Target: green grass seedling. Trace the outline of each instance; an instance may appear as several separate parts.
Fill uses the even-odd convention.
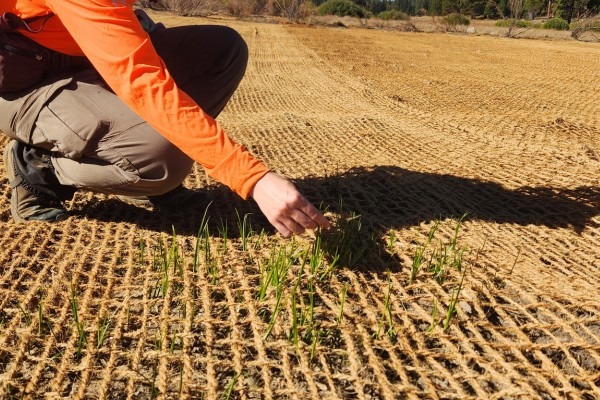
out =
[[[254,249],[257,249],[261,247],[263,243],[267,236],[267,232],[263,229],[261,229],[260,233],[259,233],[257,238],[254,242]]]
[[[440,224],[438,219],[430,229],[428,233],[427,239],[423,245],[417,245],[417,246],[413,260],[409,282],[409,284],[413,283],[421,267],[424,260],[424,255],[427,248],[431,242]]]
[[[457,245],[458,235],[461,227],[464,221],[468,214],[466,211],[457,222],[454,232],[453,236],[450,243],[450,251],[453,256],[453,261],[452,265],[457,269],[459,273],[463,271],[461,269],[462,267],[462,257],[465,250],[464,247],[457,251]]]
[[[387,245],[388,248],[387,249],[390,254],[394,254],[395,253],[395,249],[394,247],[396,239],[396,236],[395,231],[391,230],[389,235],[389,239]]]
[[[232,378],[225,389],[223,393],[219,396],[219,400],[230,400],[233,394],[233,390],[235,385],[241,374],[241,372],[237,372]]]
[[[208,225],[209,217],[207,216],[208,206],[205,211],[197,234],[192,268],[193,272],[197,272],[199,264],[201,251],[204,255],[204,260],[205,270],[211,284],[215,285],[218,283],[219,275],[219,270],[217,261],[213,255],[212,252],[210,240],[210,234]]]
[[[438,283],[442,283],[444,281],[449,257],[449,247],[442,243],[439,243],[438,249],[432,253],[429,263],[429,270],[433,275],[433,276]]]
[[[261,275],[259,283],[259,290],[257,296],[257,300],[264,300],[266,296],[269,287],[272,286],[276,288],[276,290],[280,290],[285,281],[292,264],[295,260],[294,252],[295,250],[295,244],[293,241],[288,254],[287,246],[281,246],[275,251],[272,250],[268,258],[263,263],[259,263],[261,271]]]
[[[202,241],[205,237],[205,233],[208,229],[208,222],[209,218],[208,213],[208,209],[213,202],[209,203],[204,212],[198,231],[196,238],[195,248],[192,266],[192,270],[195,274],[198,270],[198,268],[200,257],[200,249]]]
[[[296,348],[298,348],[298,342],[299,334],[298,336],[299,324],[299,318],[297,306],[296,302],[297,298],[297,291],[300,280],[300,277],[298,277],[293,287],[291,295],[291,304],[292,322],[289,335],[288,334],[288,339],[293,343]]]
[[[148,398],[150,400],[156,399],[159,394],[159,390],[156,386],[156,380],[158,376],[158,360],[152,364],[152,374],[151,379],[147,377],[139,371],[135,370],[133,371],[141,377],[147,384],[150,388],[150,392]]]
[[[80,358],[84,347],[87,345],[87,339],[85,331],[84,324],[79,317],[78,300],[78,296],[76,284],[71,281],[71,304],[72,312],[74,320],[75,328],[77,332],[77,345],[76,354],[77,358]]]
[[[173,276],[183,276],[183,265],[180,254],[179,250],[179,246],[177,242],[177,236],[174,228],[172,225],[172,235],[171,246],[169,252],[167,261],[167,265],[173,265]]]
[[[41,336],[42,334],[42,328],[44,319],[43,314],[43,299],[40,299],[40,301],[38,305],[38,336]]]
[[[431,333],[434,330],[437,323],[438,303],[438,302],[437,298],[434,298],[434,302],[432,310],[432,317],[430,325],[428,329],[427,328],[427,332]]]
[[[181,342],[179,346],[177,346],[177,342],[180,342],[181,338],[180,340],[178,336],[177,337],[177,333],[175,333],[172,338],[170,342],[169,350],[170,354],[174,354],[175,351],[177,347],[181,348]]]
[[[221,252],[221,256],[225,256],[227,254],[228,250],[227,243],[228,245],[228,227],[226,219],[224,222],[221,218],[219,229],[218,227],[219,235],[222,240],[222,244],[220,254]]]
[[[145,252],[146,242],[144,238],[145,237],[140,237],[140,238],[138,246],[138,263],[141,265],[143,265],[145,261]]]
[[[451,297],[446,316],[443,323],[443,331],[445,332],[449,329],[450,323],[453,317],[456,313],[456,308],[462,287],[463,289],[464,279],[467,271],[466,268],[461,275],[461,279],[459,283],[458,287],[453,289]]]
[[[320,332],[318,329],[313,329],[309,332],[311,332],[311,345],[310,360],[312,361],[314,358],[316,354],[317,346],[319,342]]]
[[[241,217],[237,209],[236,210],[237,220],[237,224],[240,236],[242,243],[242,250],[247,252],[248,246],[248,242],[249,238],[253,235],[252,225],[250,220],[251,214],[248,213]]]
[[[24,321],[26,325],[30,325],[32,321],[31,315],[23,309],[21,302],[20,304],[19,302],[18,306],[23,316],[23,321]]]
[[[276,293],[276,303],[273,311],[271,314],[269,324],[263,338],[263,340],[267,340],[271,333],[271,332],[275,325],[278,316],[281,310],[281,306],[283,295],[283,291],[281,290],[277,290]]]
[[[291,301],[292,323],[288,337],[297,349],[300,335],[299,334],[300,328],[304,327],[307,320],[307,316],[305,311],[304,302],[301,294],[298,295],[299,286],[304,275],[304,267],[306,263],[307,252],[305,250],[303,261],[301,265],[299,274],[296,278],[292,288]]]
[[[391,273],[388,269],[387,276],[388,274],[388,287],[387,292],[384,303],[384,306],[381,313],[380,321],[378,325],[378,329],[375,336],[378,340],[380,337],[381,330],[386,322],[388,327],[386,333],[391,340],[394,341],[398,338],[397,337],[394,327],[390,301],[392,284],[391,277]]]
[[[100,348],[104,343],[108,335],[111,323],[114,317],[118,311],[118,309],[114,309],[116,310],[109,316],[105,314],[105,315],[102,321],[99,325],[97,331],[97,347]]]
[[[337,228],[332,234],[328,236],[323,246],[328,256],[333,260],[331,264],[338,264],[347,267],[353,267],[363,259],[367,253],[369,247],[376,246],[376,242],[373,237],[367,237],[368,233],[363,229],[361,215],[351,212],[349,217],[342,218],[338,221]]]
[[[150,399],[155,399],[157,398],[159,394],[159,390],[156,386],[156,381],[158,374],[158,361],[153,365],[152,376],[150,383],[151,385],[150,395]]]
[[[348,287],[347,283],[343,285],[340,296],[340,306],[337,321],[338,325],[342,322],[343,318],[343,313],[346,296]]]

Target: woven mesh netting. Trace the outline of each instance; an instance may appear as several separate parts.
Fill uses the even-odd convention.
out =
[[[228,132],[274,169],[291,178],[304,194],[324,210],[335,226],[329,231],[308,233],[286,240],[275,234],[253,202],[244,202],[196,168],[185,185],[208,193],[212,201],[188,212],[156,212],[121,203],[114,197],[80,192],[68,206],[73,216],[60,223],[17,224],[11,221],[8,183],[0,200],[0,398],[136,399],[141,398],[210,398],[465,399],[600,399],[600,173],[600,48],[582,43],[502,40],[496,38],[311,28],[219,20],[236,28],[249,43],[250,62],[245,80],[219,120]],[[191,20],[159,15],[168,25],[187,23]]]

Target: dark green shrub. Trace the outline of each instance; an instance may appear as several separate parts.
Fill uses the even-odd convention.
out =
[[[543,25],[543,29],[565,30],[569,30],[569,24],[564,19],[556,17],[555,17],[546,21]]]
[[[495,24],[495,26],[500,27],[506,27],[513,26],[517,28],[529,28],[533,26],[530,22],[522,20],[506,19],[502,19],[504,20],[498,20]]]
[[[469,18],[461,14],[457,13],[452,13],[441,19],[443,24],[449,27],[453,27],[464,26],[471,24]]]
[[[408,14],[395,10],[391,10],[389,11],[384,11],[378,14],[377,18],[384,20],[410,20],[410,16]]]
[[[351,1],[349,0],[328,0],[320,5],[318,9],[320,15],[327,15],[348,16],[360,18],[364,18],[366,14],[365,10]]]

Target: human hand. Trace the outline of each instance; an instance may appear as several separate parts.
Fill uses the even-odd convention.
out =
[[[285,237],[289,237],[295,234],[301,234],[307,229],[315,229],[319,227],[326,228],[330,226],[329,221],[323,216],[321,212],[302,196],[293,183],[273,172],[269,172],[256,183],[250,195],[256,202],[261,210],[273,226]]]

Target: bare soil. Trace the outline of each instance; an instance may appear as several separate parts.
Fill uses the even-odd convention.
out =
[[[230,398],[471,399],[599,399],[600,393],[600,46],[572,41],[520,40],[484,36],[296,26],[218,19],[186,19],[159,13],[156,17],[168,24],[223,23],[238,29],[249,45],[250,60],[245,80],[219,119],[228,132],[276,170],[292,178],[309,199],[325,207],[338,228],[323,235],[324,253],[339,233],[350,232],[354,257],[339,263],[332,276],[313,282],[297,256],[289,271],[277,323],[266,340],[265,334],[277,303],[273,287],[263,302],[256,299],[267,261],[278,256],[281,246],[296,255],[316,244],[313,232],[287,242],[273,233],[252,203],[241,201],[196,168],[185,184],[212,193],[209,241],[216,265],[206,261],[204,247],[194,269],[196,238],[204,210],[189,213],[153,212],[126,205],[110,196],[79,192],[69,205],[74,217],[56,224],[14,224],[10,219],[8,182],[0,201],[2,223],[0,261],[0,398],[217,398],[231,393]],[[314,301],[314,335],[304,326],[297,346],[290,338],[295,300],[291,295],[295,282],[303,302]],[[462,249],[462,269],[450,268],[440,279],[427,269],[431,255],[445,249],[453,258]],[[235,211],[253,214],[250,247],[244,251]],[[440,226],[426,252],[424,265],[411,283],[412,262],[435,224]],[[87,341],[81,347],[73,313],[73,288],[77,289],[78,317]],[[444,332],[444,320],[460,285],[455,314]],[[341,292],[348,290],[340,319]],[[457,221],[467,213],[456,235]]]

